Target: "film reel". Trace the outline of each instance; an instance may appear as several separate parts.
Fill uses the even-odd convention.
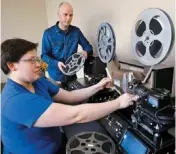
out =
[[[76,74],[76,72],[77,72],[81,69],[84,64],[85,60],[85,57],[81,54],[83,53],[76,53],[74,54],[66,60],[65,65],[67,67],[63,68],[64,72],[62,72],[66,75],[70,76]]]
[[[102,62],[107,63],[111,61],[114,57],[115,53],[116,43],[115,34],[110,24],[106,23],[102,23],[98,28],[97,33],[97,43],[96,43],[98,55]]]
[[[67,142],[66,150],[66,154],[115,154],[115,145],[111,138],[103,134],[96,132],[83,132],[85,133],[81,133],[74,136]]]
[[[173,30],[171,21],[168,16],[165,12],[159,9],[154,8],[150,8],[143,11],[138,17],[132,29],[132,45],[133,51],[136,57],[139,62],[145,65],[150,66],[157,64],[164,60],[168,55],[170,51],[172,45],[173,37]]]

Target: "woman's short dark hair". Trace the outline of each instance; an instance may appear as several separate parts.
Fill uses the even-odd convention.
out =
[[[12,62],[18,62],[22,57],[24,55],[28,52],[32,50],[37,49],[38,43],[34,43],[23,39],[17,38],[13,38],[15,39],[9,39],[5,41],[1,44],[1,67],[2,71],[6,74],[8,74],[10,71],[7,65],[7,63]]]

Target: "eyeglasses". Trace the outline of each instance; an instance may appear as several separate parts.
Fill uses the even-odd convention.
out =
[[[26,59],[22,59],[18,61],[32,62],[30,63],[34,64],[39,63],[40,65],[40,71],[46,71],[48,67],[48,64],[43,61],[41,61],[43,60],[37,57],[36,58]]]
[[[41,59],[37,57],[38,58],[25,59],[18,60],[21,61],[31,62],[32,64],[41,63],[42,60]]]

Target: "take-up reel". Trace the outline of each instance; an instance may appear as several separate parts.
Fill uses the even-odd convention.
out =
[[[155,8],[151,8],[144,10],[138,17],[132,29],[131,37],[132,43],[132,50],[138,61],[144,65],[148,66],[152,66],[158,64],[164,60],[168,55],[172,46],[173,38],[173,33],[174,33],[172,24],[170,19],[168,15],[163,11],[159,9]]]
[[[83,67],[85,60],[85,58],[82,53],[76,53],[74,54],[66,60],[65,65],[66,67],[65,68],[63,67],[64,72],[62,72],[66,75],[71,76],[75,74]]]

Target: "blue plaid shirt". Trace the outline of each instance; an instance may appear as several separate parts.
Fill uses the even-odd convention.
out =
[[[58,67],[58,63],[59,61],[64,63],[72,54],[76,53],[78,48],[78,44],[80,44],[81,45],[83,50],[89,52],[87,53],[92,53],[93,50],[92,47],[82,33],[79,28],[78,28],[74,26],[70,25],[67,31],[65,31],[61,30],[58,26],[58,22],[53,26],[45,30],[43,35],[42,44],[42,53],[41,57],[48,65],[48,70],[49,76],[53,79],[57,81],[63,81],[63,76],[64,76]]]

